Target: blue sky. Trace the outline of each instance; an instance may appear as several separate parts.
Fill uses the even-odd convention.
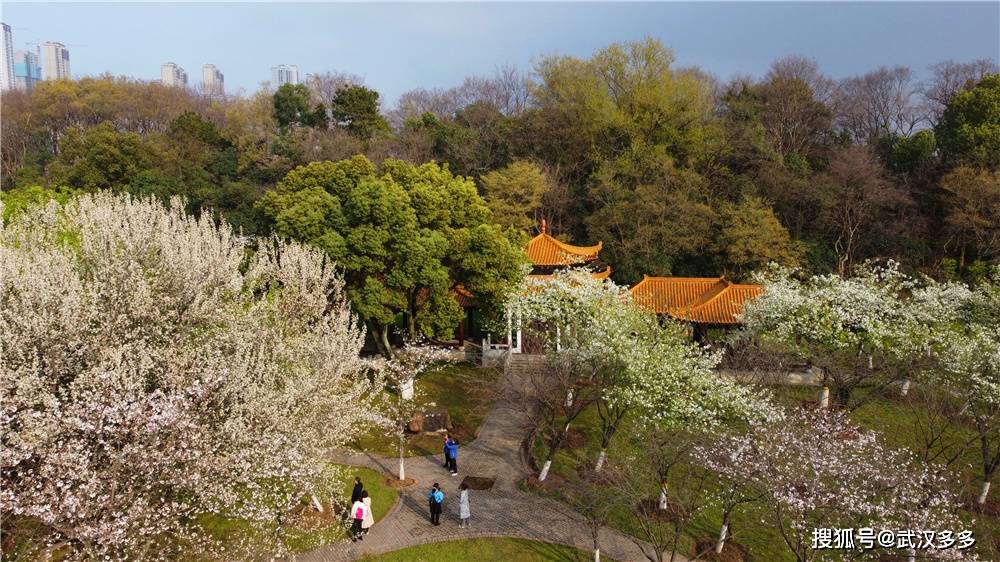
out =
[[[1000,2],[955,3],[933,2],[796,3],[720,2],[684,3],[443,3],[372,4],[296,3],[139,3],[119,4],[2,2],[0,17],[13,28],[15,49],[25,49],[25,42],[53,40],[69,45],[74,76],[105,72],[145,79],[159,78],[159,64],[171,60],[186,68],[193,82],[200,81],[202,63],[212,62],[224,72],[228,93],[241,88],[252,91],[270,77],[270,68],[278,63],[298,64],[301,72],[343,71],[359,75],[391,105],[403,91],[417,87],[451,87],[468,75],[491,74],[498,65],[511,64],[527,69],[541,56],[555,54],[585,57],[611,42],[657,37],[674,50],[678,65],[696,65],[724,79],[740,72],[761,76],[775,58],[797,53],[816,59],[824,71],[837,79],[887,65],[908,65],[922,78],[930,65],[943,60],[1000,59]]]

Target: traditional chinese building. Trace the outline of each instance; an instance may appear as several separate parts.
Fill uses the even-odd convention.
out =
[[[763,290],[760,285],[734,283],[724,277],[701,278],[644,276],[643,280],[629,289],[636,303],[660,315],[664,315],[689,324],[694,337],[701,338],[711,329],[728,328],[740,324],[738,319],[746,302],[757,297]],[[549,234],[546,223],[543,219],[538,235],[531,239],[526,248],[527,256],[533,267],[528,279],[541,282],[551,279],[556,271],[574,267],[589,268],[594,279],[607,279],[612,271],[610,266],[600,266],[599,253],[603,246],[601,242],[591,246],[577,246],[560,241]],[[488,334],[483,341],[483,350],[496,352],[508,350],[513,353],[534,353],[534,346],[523,339],[520,327],[523,319],[508,316],[506,338],[494,343]]]
[[[643,280],[630,289],[636,303],[658,314],[665,315],[692,324],[696,336],[705,333],[708,329],[729,327],[739,324],[738,317],[742,312],[746,302],[757,297],[763,290],[760,285],[733,283],[724,277],[711,278],[661,277],[644,276]]]
[[[532,271],[529,275],[529,279],[542,281],[553,276],[556,271],[572,267],[585,267],[592,268],[596,265],[599,251],[604,247],[602,241],[592,246],[577,246],[565,243],[555,238],[548,233],[547,222],[543,219],[540,225],[539,234],[530,240],[526,248],[526,254],[532,266]],[[607,279],[611,273],[610,265],[591,273],[595,279]]]

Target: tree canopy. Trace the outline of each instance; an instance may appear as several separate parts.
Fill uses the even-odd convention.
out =
[[[386,160],[379,169],[362,155],[346,161],[313,163],[293,170],[260,200],[260,208],[273,220],[277,234],[315,244],[344,270],[348,294],[356,309],[388,354],[388,331],[398,315],[406,315],[408,337],[450,337],[463,314],[452,292],[460,284],[477,296],[486,308],[498,306],[519,278],[524,257],[519,240],[510,238],[500,227],[490,223],[491,214],[470,181],[433,162],[419,166],[396,160]]]

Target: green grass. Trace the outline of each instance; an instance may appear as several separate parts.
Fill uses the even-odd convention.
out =
[[[293,553],[304,552],[347,537],[347,530],[338,517],[330,513],[320,514],[314,511],[308,501],[304,500],[307,516],[301,522],[295,521],[286,528],[282,538],[286,547]],[[376,524],[385,516],[395,503],[398,494],[396,490],[385,485],[383,476],[368,468],[345,467],[338,485],[344,503],[348,502],[353,488],[355,475],[361,477],[364,486],[372,499],[372,510]],[[253,541],[258,530],[247,521],[214,515],[205,516],[202,523],[211,535],[219,539],[237,541],[244,537]]]
[[[548,543],[520,539],[502,538],[488,538],[451,541],[427,544],[403,549],[375,557],[365,557],[361,559],[370,562],[466,562],[472,560],[479,562],[585,562],[591,559],[590,554],[570,547]],[[602,560],[614,561],[602,555]]]
[[[896,398],[875,398],[852,413],[852,419],[866,428],[880,432],[888,445],[898,447],[910,447],[914,441],[914,409]],[[785,546],[777,530],[760,523],[764,515],[758,507],[751,506],[737,509],[733,517],[734,540],[748,549],[755,559],[780,562],[794,559]],[[555,456],[551,473],[570,482],[579,480],[578,466],[596,460],[600,439],[599,419],[594,409],[583,413],[573,425],[573,429],[582,433],[585,439],[581,446],[561,449]],[[687,556],[692,555],[696,538],[716,536],[721,526],[722,514],[718,508],[705,508],[694,516],[686,533],[680,540],[678,552]],[[630,436],[641,433],[633,430],[632,423],[626,420],[608,451],[609,462],[614,463],[626,458],[641,458],[643,443]],[[961,516],[975,532],[980,544],[990,542],[992,537],[1000,537],[1000,519],[964,511]],[[977,486],[980,480],[979,451],[971,446],[953,468],[960,480]],[[819,389],[812,387],[780,386],[771,389],[779,402],[791,406],[806,400],[816,400]],[[626,533],[640,538],[644,537],[629,508],[621,508],[611,514],[608,524]],[[533,455],[539,464],[544,460],[547,449],[540,440],[535,440]],[[712,491],[719,486],[719,482],[708,482],[707,491]],[[549,492],[538,492],[562,499],[557,489]],[[957,427],[959,432],[970,436],[970,428]],[[986,559],[994,559],[995,553],[983,550]],[[675,481],[667,484],[675,487],[680,484]],[[655,496],[655,490],[651,490],[650,496]]]
[[[447,408],[454,428],[450,431],[463,445],[472,441],[490,408],[491,404],[488,394],[497,373],[493,370],[481,368],[466,362],[449,364],[424,374],[415,382],[416,398],[418,403],[427,408]],[[387,456],[399,454],[395,434],[382,428],[373,428],[349,445],[354,449]],[[437,454],[442,452],[442,437],[439,433],[407,435],[406,452],[407,456]]]

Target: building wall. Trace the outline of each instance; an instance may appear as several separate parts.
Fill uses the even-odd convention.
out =
[[[224,95],[224,76],[222,72],[212,64],[205,64],[203,67],[203,74],[202,83],[205,95]]]
[[[29,92],[35,87],[36,83],[42,79],[41,69],[37,55],[30,51],[16,51],[14,55],[14,85],[17,90]]]
[[[298,70],[297,65],[279,65],[272,68],[272,83],[275,88],[279,87],[285,84],[299,84]]]
[[[187,74],[183,68],[171,62],[161,65],[161,83],[167,86],[178,87],[186,87],[188,82]]]
[[[13,89],[15,86],[14,61],[14,55],[12,35],[10,26],[4,23],[0,23],[0,32],[2,32],[2,47],[0,47],[0,90],[4,91]]]
[[[43,76],[44,80],[67,79],[71,77],[69,52],[62,43],[55,42],[47,42],[42,45],[43,71]]]

